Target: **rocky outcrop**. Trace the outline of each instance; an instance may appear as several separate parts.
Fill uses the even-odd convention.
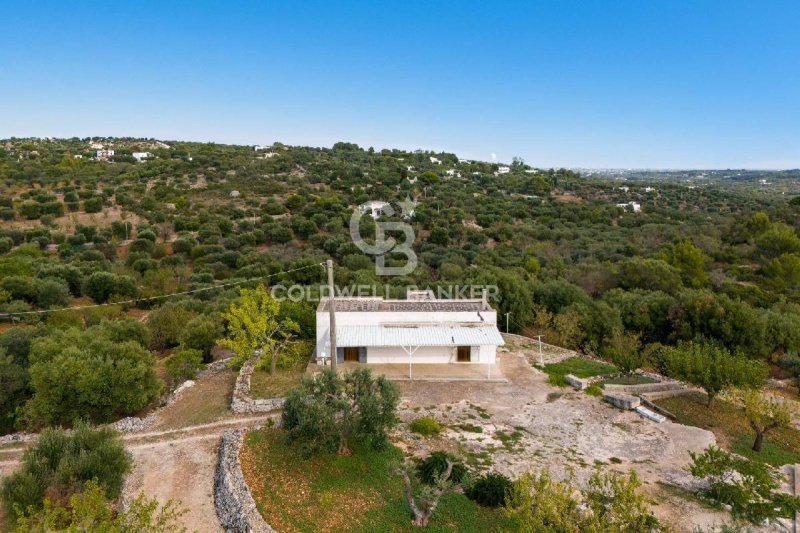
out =
[[[260,356],[255,356],[244,363],[241,368],[234,387],[231,405],[231,410],[236,413],[259,413],[268,412],[282,407],[284,402],[284,398],[253,399],[250,395],[251,385],[251,377]]]
[[[245,433],[241,430],[230,430],[222,434],[219,449],[219,458],[214,481],[214,500],[217,515],[224,531],[234,533],[274,533],[273,529],[264,521],[257,509],[255,502],[243,476],[239,459],[239,454]]]

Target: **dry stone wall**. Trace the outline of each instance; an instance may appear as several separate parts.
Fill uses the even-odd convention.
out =
[[[221,525],[226,532],[233,533],[274,533],[275,530],[268,525],[258,511],[255,502],[243,476],[239,459],[239,455],[245,432],[241,430],[230,430],[223,433],[220,443],[217,469],[215,474],[214,487],[214,499],[216,511]]]
[[[255,356],[244,363],[241,368],[234,387],[231,405],[231,410],[236,413],[258,413],[269,412],[282,407],[284,402],[284,398],[253,399],[250,395],[251,385],[251,378],[258,360],[258,356]]]

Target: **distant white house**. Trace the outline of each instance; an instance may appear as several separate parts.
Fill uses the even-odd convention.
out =
[[[260,145],[256,145],[253,147],[255,151],[271,150],[271,146]]]
[[[470,162],[469,161],[465,159],[460,159],[459,158],[458,163],[462,164],[466,164]]]
[[[388,202],[380,201],[368,201],[358,207],[363,214],[369,214],[372,218],[376,220],[384,215],[384,211],[389,204]]]
[[[408,365],[409,378],[413,375],[414,364],[439,365],[487,365],[487,373],[496,362],[496,349],[505,343],[497,327],[497,312],[489,305],[485,296],[481,299],[437,299],[427,291],[409,291],[407,300],[393,300],[376,297],[335,299],[337,362],[350,363],[393,365]],[[325,299],[319,305],[316,312],[316,360],[320,364],[330,359],[330,339],[329,300]]]
[[[152,158],[153,154],[149,152],[133,152],[132,155],[138,162],[140,162],[146,159]]]
[[[73,155],[73,159],[83,159],[83,156],[79,154],[75,154],[77,155]]]
[[[103,149],[104,147],[102,143],[95,142],[91,142],[90,144],[90,148],[92,149],[99,150]]]
[[[430,156],[432,157],[429,157],[431,163],[434,164],[440,164],[442,163],[438,158],[434,157]]]
[[[115,151],[114,150],[106,149],[98,149],[96,152],[96,158],[99,160],[106,160],[115,155]]]
[[[616,207],[621,208],[626,211],[637,212],[641,212],[641,205],[636,202],[629,202],[623,203],[616,204]]]
[[[510,172],[510,167],[506,166],[500,166],[497,171],[496,173],[499,175],[506,174]]]
[[[759,182],[760,185],[767,185],[770,183],[765,179],[760,179]]]
[[[389,203],[384,201],[373,201],[375,200],[363,203],[358,207],[362,214],[369,214],[372,218],[376,220],[382,216],[387,215],[390,209],[394,214],[398,214],[403,218],[407,219],[413,217],[415,213],[415,211],[412,207],[410,211],[401,213],[401,209],[391,209]]]
[[[450,169],[446,171],[446,175],[452,177],[461,177],[461,173],[458,171],[454,169]]]
[[[525,173],[532,174],[537,174],[538,172],[538,170],[536,169],[527,169],[526,168]]]
[[[645,193],[649,193],[656,192],[658,191],[654,188],[652,187],[646,187],[645,189]]]
[[[617,188],[619,189],[617,190],[623,191],[621,192],[628,193],[629,191],[629,187],[627,186],[621,186]]]
[[[415,171],[415,167],[413,166],[406,166],[407,171],[409,172],[413,172]]]

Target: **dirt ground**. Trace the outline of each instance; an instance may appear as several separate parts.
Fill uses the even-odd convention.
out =
[[[398,382],[402,395],[400,418],[407,422],[428,413],[447,426],[441,437],[428,439],[405,437],[399,444],[419,456],[433,449],[448,449],[459,452],[471,464],[499,471],[513,477],[527,471],[549,468],[557,478],[573,473],[577,483],[584,483],[595,467],[608,468],[624,472],[635,468],[643,482],[643,489],[652,499],[655,514],[682,532],[730,521],[727,514],[706,508],[687,495],[693,481],[686,471],[690,451],[699,451],[715,441],[712,433],[701,429],[672,423],[654,424],[634,413],[620,411],[591,396],[546,384],[546,375],[531,366],[530,358],[538,362],[538,346],[511,345],[499,355],[499,364],[508,382]],[[126,482],[124,497],[129,498],[142,491],[163,503],[171,499],[189,511],[182,522],[189,531],[212,532],[221,531],[214,511],[212,490],[219,438],[223,430],[235,427],[257,427],[263,425],[266,416],[234,416],[227,409],[235,374],[227,371],[201,380],[158,414],[158,421],[146,432],[123,438],[136,463]],[[0,477],[13,471],[23,449],[14,445],[0,447]],[[571,353],[545,353],[545,362],[562,359]]]
[[[607,468],[622,472],[635,469],[643,483],[643,489],[653,500],[655,514],[675,527],[676,531],[692,531],[697,527],[705,528],[730,520],[726,514],[704,507],[688,496],[695,483],[686,470],[690,451],[700,451],[714,442],[714,434],[701,429],[668,422],[659,424],[648,421],[631,411],[622,411],[605,404],[601,399],[567,389],[560,389],[547,384],[547,375],[531,367],[527,360],[529,352],[500,353],[499,362],[509,383],[456,382],[443,387],[438,383],[416,382],[400,382],[403,399],[400,416],[405,422],[428,414],[448,426],[440,438],[423,439],[408,448],[423,456],[430,449],[443,448],[458,452],[471,464],[495,470],[514,478],[525,472],[547,468],[559,479],[573,474],[577,483],[584,483],[596,467]]]
[[[172,499],[188,512],[182,518],[182,525],[190,532],[222,532],[215,512],[213,498],[213,484],[219,440],[223,431],[237,427],[254,428],[263,426],[267,415],[233,415],[227,409],[235,373],[229,370],[207,378],[185,392],[171,405],[159,412],[157,421],[149,431],[124,436],[125,447],[134,458],[134,467],[126,482],[122,497],[129,500],[141,491],[163,504]],[[10,445],[0,448],[0,477],[10,474],[16,467],[23,451],[23,447]]]
[[[130,498],[141,492],[156,498],[162,504],[170,500],[177,502],[188,511],[181,521],[188,531],[205,532],[222,532],[215,511],[213,497],[213,483],[220,437],[223,431],[235,427],[262,427],[266,416],[235,416],[228,409],[236,373],[225,371],[200,381],[181,395],[175,402],[160,412],[156,422],[150,431],[126,437],[126,447],[134,456],[134,469],[125,482],[124,497]]]

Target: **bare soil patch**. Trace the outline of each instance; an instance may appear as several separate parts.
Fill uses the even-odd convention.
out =
[[[548,467],[555,477],[562,478],[573,472],[579,484],[585,482],[596,467],[624,472],[635,468],[644,484],[644,491],[652,496],[660,494],[660,483],[689,487],[694,482],[686,469],[689,461],[689,451],[700,451],[715,442],[714,435],[704,429],[673,423],[654,424],[631,411],[621,411],[587,394],[547,385],[547,374],[531,367],[527,360],[531,350],[525,348],[519,353],[500,353],[498,362],[510,383],[449,383],[446,388],[436,383],[400,382],[403,399],[400,416],[405,423],[422,416],[432,416],[447,427],[440,437],[427,438],[411,437],[401,446],[410,453],[421,456],[434,449],[445,449],[460,453],[472,467],[495,470],[514,478],[525,472]],[[726,520],[726,514],[704,508],[698,501],[682,500],[677,503],[665,501],[653,508],[658,517],[670,521],[678,531],[688,531]]]
[[[161,411],[158,421],[153,426],[153,430],[161,430],[191,426],[213,422],[231,414],[229,407],[234,384],[236,379],[236,371],[226,370],[198,381],[196,385],[183,392],[176,401]]]

